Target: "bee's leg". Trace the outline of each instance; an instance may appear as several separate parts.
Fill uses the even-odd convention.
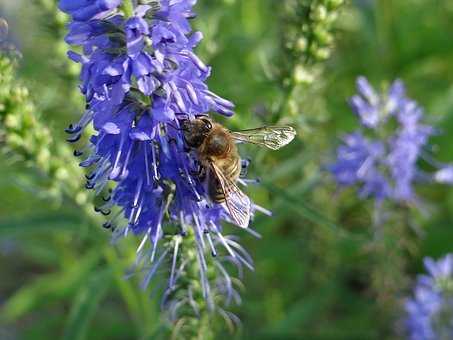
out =
[[[207,177],[207,173],[206,169],[202,166],[200,165],[198,174],[197,175],[201,182],[205,181],[206,177]]]
[[[190,172],[192,176],[202,179],[203,178],[206,176],[206,172],[204,168],[201,163],[198,162],[196,166],[197,166],[197,169],[193,171]]]
[[[240,178],[244,178],[246,177],[248,172],[248,168],[251,162],[251,160],[249,159],[241,159],[241,171],[239,176]]]

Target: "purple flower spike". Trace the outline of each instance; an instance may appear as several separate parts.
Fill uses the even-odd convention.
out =
[[[453,335],[453,255],[449,254],[437,261],[427,258],[424,262],[429,275],[421,275],[418,277],[414,291],[414,296],[406,301],[405,306],[406,313],[405,326],[409,340],[427,340],[450,339]]]
[[[138,249],[137,264],[152,265],[143,281],[146,285],[166,256],[178,255],[179,242],[168,242],[168,238],[188,235],[195,238],[195,251],[198,262],[203,295],[207,300],[211,300],[205,255],[206,250],[217,256],[216,247],[224,247],[233,265],[251,267],[251,260],[237,243],[222,235],[222,221],[232,222],[225,206],[210,201],[198,174],[200,165],[197,156],[187,150],[180,122],[213,112],[228,116],[233,114],[234,104],[209,91],[206,81],[212,70],[195,55],[193,50],[202,39],[201,32],[192,32],[189,21],[194,15],[192,9],[196,0],[172,0],[150,1],[148,5],[137,6],[132,17],[126,19],[118,7],[122,1],[60,0],[60,8],[73,17],[65,41],[81,48],[82,53],[70,52],[68,57],[81,64],[80,89],[86,99],[87,109],[78,123],[67,128],[70,142],[78,142],[84,128],[92,124],[95,132],[83,153],[88,157],[80,162],[81,166],[89,168],[86,187],[103,195],[104,205],[95,209],[110,218],[103,226],[114,230],[114,239],[130,234],[141,235],[142,241]],[[185,259],[174,256],[169,290],[175,285],[180,273],[187,264]],[[228,279],[223,278],[224,291],[233,294]],[[223,277],[225,271],[219,262],[217,266]],[[173,252],[167,247],[170,243],[175,247]]]
[[[453,172],[450,167],[430,161],[434,167],[443,168],[431,176],[423,172],[416,166],[419,159],[425,156],[425,149],[428,145],[429,137],[435,132],[432,127],[421,123],[423,116],[423,111],[414,100],[407,98],[403,83],[398,80],[391,85],[386,93],[377,93],[364,77],[359,77],[357,81],[358,94],[352,97],[350,101],[351,107],[360,120],[361,128],[354,133],[347,135],[343,138],[343,144],[337,149],[337,159],[335,163],[330,165],[329,169],[339,186],[360,186],[360,197],[374,197],[378,202],[387,199],[399,202],[413,202],[417,200],[413,186],[418,181],[432,179],[438,182],[453,184]]]

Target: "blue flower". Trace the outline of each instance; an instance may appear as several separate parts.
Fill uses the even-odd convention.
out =
[[[399,202],[413,202],[417,200],[413,187],[414,183],[428,179],[437,181],[441,178],[446,183],[447,169],[444,165],[432,162],[434,166],[440,167],[443,172],[431,176],[423,172],[418,168],[417,163],[422,157],[426,159],[424,150],[428,145],[428,140],[435,130],[430,126],[422,123],[423,111],[415,102],[406,96],[403,83],[398,80],[391,85],[387,92],[379,94],[375,90],[364,77],[358,77],[357,82],[358,94],[351,98],[350,103],[352,109],[359,119],[361,126],[357,131],[344,137],[343,144],[337,149],[337,161],[328,167],[339,186],[360,186],[360,197],[372,197],[379,201],[387,199]]]
[[[406,316],[405,322],[408,338],[412,340],[428,340],[449,339],[453,337],[453,254],[448,254],[437,262],[427,257],[424,262],[429,275],[420,275],[417,280],[413,297],[407,300],[405,304]]]
[[[74,21],[86,21],[96,16],[105,12],[113,9],[119,6],[122,1],[120,0],[61,0],[59,4],[59,8],[63,11],[71,15]]]
[[[138,249],[138,262],[147,265],[153,263],[145,282],[149,281],[165,257],[178,252],[177,242],[169,242],[176,250],[169,252],[167,238],[190,233],[195,236],[198,262],[204,297],[212,300],[205,262],[206,249],[217,256],[216,245],[224,247],[235,265],[251,267],[251,263],[238,247],[222,235],[221,221],[233,222],[223,206],[210,201],[197,174],[199,166],[197,156],[187,150],[179,122],[214,112],[227,116],[233,115],[234,104],[208,90],[206,83],[211,71],[192,51],[202,39],[202,33],[192,31],[188,20],[194,16],[192,8],[196,0],[166,0],[136,7],[132,17],[126,19],[117,7],[121,1],[63,1],[59,7],[73,17],[65,41],[81,47],[82,53],[70,52],[68,57],[82,65],[80,88],[86,99],[87,109],[78,123],[67,128],[70,142],[78,142],[85,127],[92,124],[95,132],[85,149],[76,153],[87,155],[79,164],[90,169],[86,187],[104,195],[105,204],[95,209],[112,218],[103,226],[113,229],[116,238],[131,234],[142,235],[142,242]],[[174,265],[171,270],[169,288],[174,286],[173,280],[183,268],[184,260],[178,257],[180,268]],[[216,266],[223,273],[223,267]]]

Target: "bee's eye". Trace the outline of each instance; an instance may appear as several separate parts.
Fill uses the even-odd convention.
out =
[[[212,125],[211,121],[205,118],[202,119],[202,120],[205,124],[205,126],[207,130],[211,130],[212,129]]]

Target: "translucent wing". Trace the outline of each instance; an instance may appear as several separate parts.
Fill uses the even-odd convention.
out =
[[[232,137],[236,140],[242,142],[255,144],[264,146],[269,148],[273,150],[277,150],[286,145],[290,143],[294,138],[296,134],[295,129],[289,126],[268,126],[259,128],[244,130],[236,132],[231,132]]]
[[[226,205],[231,217],[235,223],[239,226],[243,228],[247,228],[249,224],[250,218],[251,203],[249,197],[243,193],[234,181],[226,177],[218,166],[211,162],[211,168],[214,175],[218,180],[223,192],[225,199]]]

